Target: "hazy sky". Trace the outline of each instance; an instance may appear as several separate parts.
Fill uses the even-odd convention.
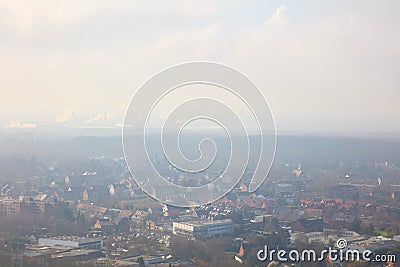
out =
[[[269,101],[278,130],[322,131],[400,131],[400,1],[323,1],[246,1],[29,1],[0,1],[0,122],[5,123],[18,120],[28,121],[66,121],[72,112],[86,118],[105,112],[121,121],[131,98],[139,86],[152,75],[169,66],[196,60],[214,61],[232,66],[248,75],[261,89]]]

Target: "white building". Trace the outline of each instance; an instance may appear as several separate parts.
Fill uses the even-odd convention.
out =
[[[38,246],[59,247],[57,246],[65,247],[69,247],[87,249],[101,250],[103,246],[103,240],[101,239],[86,238],[71,236],[59,236],[61,237],[45,238],[39,238],[38,242]]]
[[[219,236],[227,234],[233,233],[234,229],[234,223],[229,219],[224,220],[208,221],[201,221],[179,222],[173,222],[173,234],[178,234],[190,236],[195,237],[206,237]]]

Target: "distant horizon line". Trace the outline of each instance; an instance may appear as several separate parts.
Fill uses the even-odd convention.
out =
[[[0,128],[0,133],[34,133],[59,135],[78,136],[118,136],[122,133],[123,125],[119,126],[78,126],[58,124],[53,127],[40,126],[38,127],[4,127]],[[312,130],[308,131],[304,130],[282,130],[276,129],[276,136],[321,136],[344,137],[359,137],[382,138],[400,138],[400,131],[347,131],[325,130]],[[208,133],[215,135],[224,135],[220,133],[219,134],[217,129],[201,129],[200,130],[188,129],[186,130],[192,134],[195,132],[203,134]],[[148,128],[148,133],[152,135],[158,133],[160,129],[154,128]],[[249,129],[249,136],[256,136],[260,133],[255,133],[256,129]]]
[[[92,131],[121,131],[124,127],[124,123],[117,120],[108,120],[106,124],[105,120],[102,124],[94,123],[85,123],[83,124],[79,123],[67,122],[41,121],[27,120],[25,121],[16,121],[12,123],[0,124],[0,131],[34,131],[47,132],[68,130],[85,131],[83,130]],[[276,135],[320,135],[324,136],[329,135],[338,136],[363,137],[367,136],[374,137],[400,137],[400,130],[395,131],[389,130],[378,131],[366,130],[354,130],[350,131],[336,130],[316,130],[276,129]],[[187,131],[195,131],[203,133],[206,132],[214,133],[222,129],[216,128],[212,128],[195,130],[192,128],[186,128]],[[248,129],[249,135],[257,135],[259,129],[252,128]],[[149,133],[158,132],[160,128],[150,127],[146,129]]]

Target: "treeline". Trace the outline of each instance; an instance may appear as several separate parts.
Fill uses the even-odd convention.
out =
[[[23,213],[10,216],[7,216],[0,218],[0,232],[3,237],[10,236],[25,236],[33,234],[38,229],[47,229],[47,233],[51,235],[82,235],[90,228],[90,222],[86,220],[85,216],[81,213],[73,213],[71,209],[65,205],[57,207],[51,215],[39,215],[27,213]]]

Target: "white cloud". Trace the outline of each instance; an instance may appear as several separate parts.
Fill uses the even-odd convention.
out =
[[[285,24],[289,22],[289,20],[287,12],[287,7],[286,5],[282,5],[276,9],[276,11],[272,16],[272,17],[268,19],[265,23],[265,25],[266,27],[271,26],[279,26]]]
[[[40,31],[48,32],[50,30],[60,30],[69,25],[74,24],[82,23],[93,14],[97,13],[101,5],[97,4],[97,1],[81,1],[77,2],[71,1],[59,2],[43,0],[41,1],[6,1],[0,1],[1,18],[0,21],[0,27],[9,34],[16,37],[20,41],[38,34],[40,35]]]
[[[0,112],[5,120],[54,120],[54,114],[60,113],[58,121],[69,121],[71,113],[60,112],[60,107],[77,107],[82,114],[112,113],[121,118],[135,90],[152,75],[169,66],[192,60],[209,60],[228,64],[241,70],[256,82],[268,98],[280,128],[287,129],[335,129],[348,127],[353,129],[372,128],[400,130],[400,110],[396,108],[399,97],[398,87],[400,78],[397,74],[400,60],[400,20],[396,12],[396,2],[369,2],[362,5],[349,1],[322,6],[313,1],[305,1],[300,8],[293,4],[255,8],[248,4],[242,4],[239,8],[229,1],[224,4],[211,2],[177,2],[145,1],[141,2],[77,1],[56,2],[51,1],[27,2],[0,2],[0,56],[1,87]],[[264,6],[262,1],[256,5]]]

